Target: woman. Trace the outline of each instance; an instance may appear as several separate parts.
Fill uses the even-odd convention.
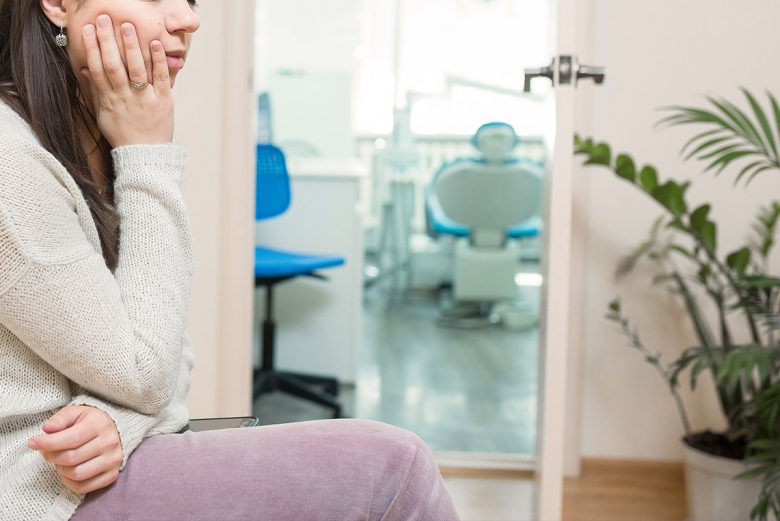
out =
[[[457,516],[430,451],[415,434],[374,421],[338,420],[178,434],[189,418],[185,403],[192,363],[192,345],[185,331],[192,270],[192,243],[181,188],[185,150],[173,143],[173,105],[171,90],[199,24],[193,0],[0,0],[0,520],[276,520],[456,520]]]

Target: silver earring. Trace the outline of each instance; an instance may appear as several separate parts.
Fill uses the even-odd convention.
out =
[[[60,32],[55,38],[56,45],[60,47],[66,47],[67,45],[67,35],[64,34],[63,29],[64,21],[61,21],[61,28]]]

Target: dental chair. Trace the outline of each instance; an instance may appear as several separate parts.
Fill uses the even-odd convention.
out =
[[[458,160],[445,165],[436,173],[428,191],[427,202],[428,230],[433,236],[450,235],[455,237],[452,295],[455,305],[444,311],[439,321],[441,325],[453,327],[479,327],[498,323],[499,317],[491,311],[495,303],[516,299],[518,294],[515,278],[519,264],[520,253],[513,239],[537,237],[541,230],[540,210],[542,187],[542,168],[537,164],[527,160],[519,160],[511,155],[519,140],[512,127],[505,123],[496,122],[482,125],[471,142],[481,152],[481,157]]]

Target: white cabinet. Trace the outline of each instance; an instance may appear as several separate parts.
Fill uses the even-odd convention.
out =
[[[289,209],[282,216],[256,223],[256,244],[294,252],[332,254],[346,258],[343,266],[320,271],[329,279],[324,281],[307,277],[299,277],[277,285],[274,289],[276,328],[276,365],[279,369],[334,376],[342,382],[355,382],[358,351],[361,335],[363,280],[363,245],[361,212],[358,203],[360,182],[367,174],[367,167],[355,160],[309,159],[289,158],[288,164],[291,180],[292,201]],[[255,293],[255,337],[259,351],[260,322],[264,316],[265,290],[258,288]],[[259,360],[256,352],[255,363]]]

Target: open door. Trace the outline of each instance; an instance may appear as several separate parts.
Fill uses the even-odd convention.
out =
[[[555,113],[549,118],[556,123],[546,141],[551,144],[545,201],[547,205],[545,213],[546,234],[543,263],[544,283],[542,295],[540,343],[543,354],[540,358],[540,403],[538,425],[537,493],[536,518],[543,521],[561,519],[562,511],[565,441],[567,429],[573,428],[570,422],[579,420],[566,417],[566,406],[568,375],[568,364],[578,362],[570,360],[569,337],[571,281],[572,212],[573,192],[573,146],[576,88],[578,81],[589,79],[599,84],[604,82],[604,69],[578,64],[576,29],[577,0],[551,0],[555,7],[550,20],[556,25],[553,31],[556,53],[549,66],[526,70],[525,89],[530,89],[534,77],[545,77],[554,83],[554,102],[549,106]]]

